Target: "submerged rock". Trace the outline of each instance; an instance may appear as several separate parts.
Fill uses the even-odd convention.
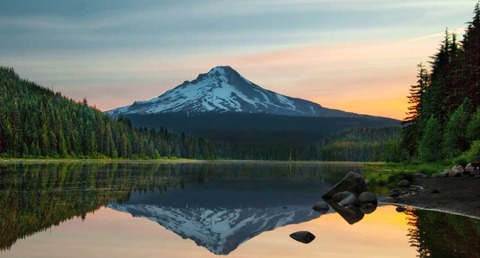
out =
[[[315,239],[315,235],[314,235],[308,231],[300,231],[290,234],[290,236],[291,238],[302,243],[307,244],[311,242]]]
[[[351,192],[357,195],[361,194],[363,192],[368,191],[367,185],[364,179],[360,174],[353,172],[349,172],[346,176],[329,191],[323,195],[323,198],[327,198],[328,199],[332,198],[333,195],[340,192],[347,191]]]

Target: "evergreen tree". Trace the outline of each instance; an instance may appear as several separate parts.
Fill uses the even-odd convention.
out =
[[[467,127],[467,138],[469,142],[480,140],[480,106],[478,107],[477,107],[476,111],[473,115]]]
[[[455,111],[452,115],[446,126],[444,138],[444,152],[447,157],[455,157],[459,155],[468,149],[468,144],[466,130],[470,118],[471,106],[470,100],[466,99]]]
[[[418,151],[419,153],[419,158],[424,161],[430,162],[440,160],[442,157],[442,137],[440,129],[440,124],[437,119],[433,116],[431,116],[427,123],[423,136],[420,142]]]

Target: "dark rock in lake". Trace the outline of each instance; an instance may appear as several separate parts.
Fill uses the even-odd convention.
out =
[[[375,203],[375,205],[378,201],[377,200],[377,196],[373,193],[367,191],[360,194],[358,198],[361,203]]]
[[[351,193],[350,195],[349,195],[339,202],[338,203],[339,205],[343,207],[350,206],[359,206],[360,204],[360,199],[359,201],[358,197]]]
[[[327,198],[328,199],[332,198],[333,195],[339,192],[345,191],[349,191],[357,195],[358,195],[368,190],[367,185],[364,179],[360,174],[353,172],[349,172],[346,176],[329,191],[325,194],[324,193],[323,198]]]
[[[327,213],[329,209],[329,205],[324,201],[318,201],[312,208],[313,210],[321,214],[323,214]]]
[[[400,213],[401,212],[405,212],[407,210],[406,207],[401,206],[397,206],[396,209],[396,211]]]
[[[409,181],[404,179],[405,180],[402,180],[399,182],[397,184],[398,187],[406,187],[410,186],[410,182]]]
[[[335,201],[339,202],[348,197],[351,195],[355,195],[351,192],[347,191],[343,191],[341,192],[335,193],[332,197],[331,199]]]
[[[359,207],[354,206],[344,207],[340,206],[337,202],[332,200],[326,199],[326,202],[348,223],[352,225],[360,221],[364,218],[364,214],[359,208]]]
[[[376,210],[377,206],[377,203],[367,202],[366,203],[362,203],[360,207],[360,211],[364,213],[364,214],[368,214],[372,213]]]
[[[315,239],[315,235],[307,231],[300,231],[290,234],[290,237],[297,241],[301,242],[302,243],[307,244],[311,242]]]

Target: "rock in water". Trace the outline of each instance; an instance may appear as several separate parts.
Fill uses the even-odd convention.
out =
[[[315,239],[315,235],[307,231],[300,231],[290,234],[290,237],[297,241],[301,242],[302,243],[307,244],[311,242]]]
[[[348,191],[349,191],[357,195],[358,195],[368,190],[367,185],[364,179],[360,174],[353,172],[349,172],[346,176],[329,191],[322,196],[324,198],[328,199],[332,198],[333,195],[339,192]]]
[[[331,199],[335,201],[339,202],[348,197],[351,195],[355,195],[354,194],[348,191],[343,191],[341,192],[335,193],[332,197]]]
[[[368,203],[362,203],[360,207],[360,211],[364,213],[365,214],[369,214],[373,213],[376,209],[378,204],[374,203],[366,202]]]
[[[339,202],[338,203],[339,205],[343,207],[352,206],[359,206],[360,204],[360,202],[358,198],[353,194],[351,194],[349,195]]]
[[[320,201],[318,202],[311,208],[315,211],[321,214],[324,214],[328,212],[329,208],[329,207],[327,203],[323,201]]]
[[[372,203],[377,204],[377,199],[376,195],[372,193],[367,191],[360,194],[358,198],[359,199],[361,203]]]

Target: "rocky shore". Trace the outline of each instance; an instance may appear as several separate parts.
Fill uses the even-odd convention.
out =
[[[388,204],[409,206],[424,209],[440,211],[462,215],[480,219],[480,171],[470,164],[465,167],[459,166],[455,166],[440,173],[427,177],[420,174],[416,174],[415,179],[411,182],[403,180],[397,184],[398,187],[390,190],[390,196],[379,198],[380,202]]]

